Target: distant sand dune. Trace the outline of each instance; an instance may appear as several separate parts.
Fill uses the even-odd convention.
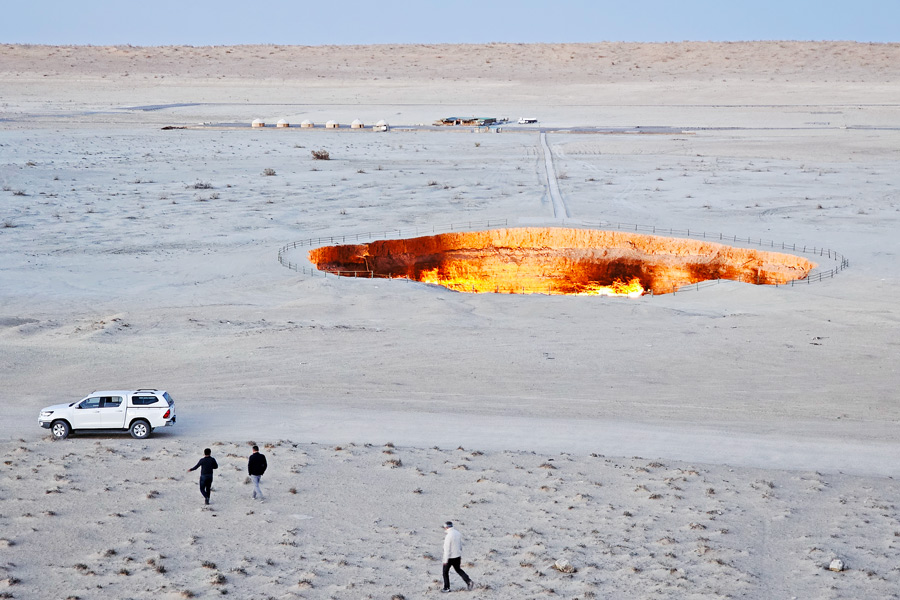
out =
[[[393,79],[428,80],[485,80],[500,83],[513,81],[523,83],[551,80],[608,83],[612,82],[737,79],[768,81],[789,77],[796,82],[888,82],[900,79],[900,44],[880,44],[845,42],[686,42],[678,43],[512,44],[440,45],[311,46],[252,45],[203,47],[183,46],[164,47],[0,45],[0,72],[23,74],[32,73],[63,77],[78,75],[124,73],[132,75],[184,78],[220,78],[294,80],[379,80]]]

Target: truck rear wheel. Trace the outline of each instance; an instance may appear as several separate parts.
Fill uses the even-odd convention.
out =
[[[54,439],[61,440],[66,439],[71,431],[70,426],[65,421],[59,420],[53,422],[50,429]]]
[[[151,429],[148,422],[144,420],[136,420],[131,425],[129,430],[132,437],[136,439],[144,439],[150,435]]]

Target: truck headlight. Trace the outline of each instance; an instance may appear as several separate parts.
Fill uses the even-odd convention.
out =
[[[53,413],[53,411],[41,411],[40,413],[40,417],[43,418],[49,418]]]

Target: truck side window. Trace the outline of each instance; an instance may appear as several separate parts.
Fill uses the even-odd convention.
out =
[[[159,399],[155,396],[132,396],[132,404],[136,406],[143,406],[155,404]]]
[[[110,397],[102,397],[103,404],[101,405],[104,407],[117,407],[121,405],[122,398],[118,396],[114,396]]]
[[[99,408],[101,404],[101,397],[93,397],[88,399],[81,403],[80,408],[84,409],[88,409]]]

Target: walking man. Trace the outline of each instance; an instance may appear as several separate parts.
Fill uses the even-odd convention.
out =
[[[204,451],[204,457],[200,459],[196,465],[188,470],[188,472],[201,468],[199,483],[201,493],[205,500],[206,505],[210,504],[211,487],[213,479],[213,470],[218,468],[217,462],[211,455],[211,449],[207,448]]]
[[[450,592],[450,586],[449,571],[452,566],[456,572],[465,582],[468,590],[474,589],[474,583],[461,568],[462,540],[462,536],[453,526],[452,521],[447,521],[444,526],[446,533],[443,548],[443,586],[442,593],[446,593]]]
[[[260,479],[267,467],[267,462],[265,456],[260,453],[257,445],[253,445],[251,454],[248,460],[248,473],[254,485],[254,490],[252,496],[253,499],[258,498],[263,501],[263,495],[260,486]]]

